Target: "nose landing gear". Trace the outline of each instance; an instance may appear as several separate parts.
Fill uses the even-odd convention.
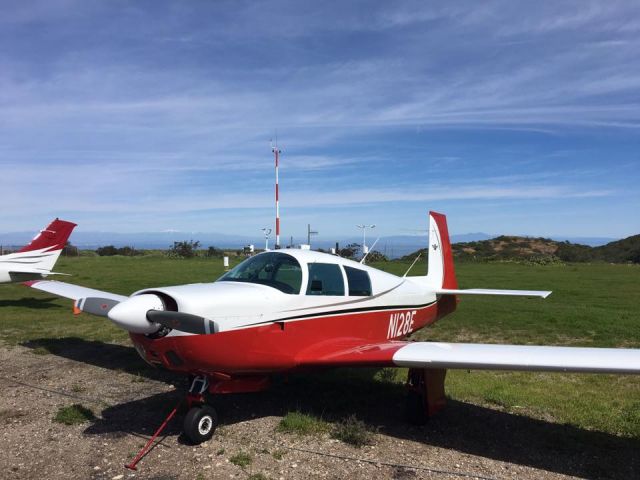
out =
[[[192,381],[187,397],[187,404],[189,409],[184,419],[183,426],[183,434],[194,444],[199,444],[208,440],[212,437],[218,425],[218,418],[216,410],[211,406],[206,404],[204,395],[209,387],[209,382],[206,376],[196,376]]]

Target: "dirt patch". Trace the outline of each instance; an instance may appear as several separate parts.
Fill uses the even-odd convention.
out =
[[[410,427],[402,421],[402,396],[379,383],[370,385],[373,394],[347,398],[342,405],[345,415],[356,415],[372,427],[372,443],[356,448],[331,437],[330,433],[299,435],[277,431],[279,421],[292,404],[303,410],[324,408],[329,411],[350,389],[364,390],[363,385],[354,386],[350,380],[338,381],[317,403],[304,393],[317,383],[312,376],[303,376],[268,393],[221,398],[217,406],[222,423],[212,440],[200,446],[187,445],[180,434],[182,415],[170,424],[164,438],[139,465],[137,473],[122,468],[131,459],[181,397],[182,378],[156,371],[148,371],[129,346],[87,344],[77,341],[57,350],[48,345],[49,355],[33,355],[28,347],[0,347],[0,469],[4,478],[27,479],[37,478],[148,479],[270,478],[275,479],[346,478],[392,478],[403,479],[450,478],[533,479],[583,477],[590,478],[638,478],[638,442],[540,421],[453,401],[446,411],[423,428]],[[98,418],[70,426],[53,421],[59,409],[73,405],[84,405]]]

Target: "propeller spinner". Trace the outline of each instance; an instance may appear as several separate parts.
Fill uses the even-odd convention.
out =
[[[155,310],[164,310],[164,304],[159,296],[152,294],[141,294],[129,298],[112,307],[107,314],[108,318],[118,326],[130,332],[134,333],[149,334],[157,332],[162,327],[159,324],[150,322],[147,318],[147,312]]]

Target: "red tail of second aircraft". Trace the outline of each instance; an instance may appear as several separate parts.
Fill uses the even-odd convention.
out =
[[[45,229],[40,231],[30,243],[19,250],[19,253],[45,249],[48,251],[62,250],[76,225],[75,223],[62,220],[55,218]]]

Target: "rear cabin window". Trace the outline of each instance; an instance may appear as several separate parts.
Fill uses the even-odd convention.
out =
[[[338,265],[334,264],[314,263],[309,263],[309,279],[306,294],[310,295],[343,296],[345,292],[344,282],[341,269]]]
[[[346,266],[344,266],[348,282],[349,296],[369,296],[372,294],[371,287],[371,282],[368,273],[362,270]]]

